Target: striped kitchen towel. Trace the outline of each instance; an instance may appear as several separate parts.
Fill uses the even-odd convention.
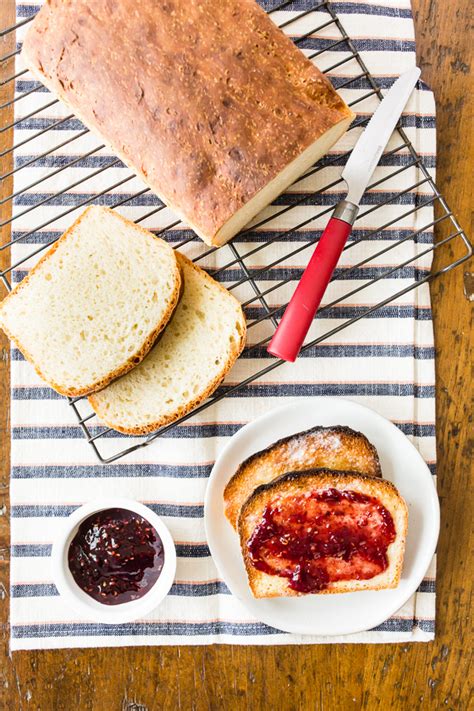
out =
[[[435,474],[434,348],[428,284],[403,295],[341,331],[339,326],[427,275],[431,255],[416,256],[432,243],[433,198],[419,163],[403,136],[407,136],[427,167],[433,170],[435,157],[434,101],[431,92],[420,82],[401,121],[405,134],[395,133],[366,193],[356,228],[324,301],[327,307],[314,322],[312,337],[328,334],[320,344],[306,352],[294,366],[283,365],[170,430],[152,444],[110,464],[100,464],[85,439],[66,400],[45,386],[16,349],[12,349],[11,584],[11,649],[212,643],[271,644],[426,641],[434,638],[435,574],[434,561],[416,594],[393,617],[372,631],[340,638],[302,637],[282,633],[255,621],[221,581],[208,551],[203,524],[203,498],[213,461],[231,436],[245,423],[289,399],[333,394],[365,404],[391,420],[413,441]],[[21,262],[12,275],[13,281],[21,280],[43,246],[60,235],[88,202],[117,206],[121,213],[156,231],[173,221],[169,211],[60,104],[27,72],[17,78],[16,126],[15,131],[15,192],[12,260]],[[166,601],[145,619],[118,627],[94,624],[75,615],[57,594],[50,572],[51,543],[62,520],[83,502],[111,493],[144,501],[166,520],[177,544],[178,561],[176,580]],[[255,295],[234,255],[246,255],[246,265],[258,275],[257,284],[271,309],[287,301],[308,259],[311,244],[320,236],[331,207],[342,197],[341,167],[362,129],[356,126],[337,144],[326,158],[273,204],[230,246],[208,253],[197,239],[182,248],[212,272],[231,262],[218,276],[246,305],[250,344],[258,343],[272,332],[261,301]],[[363,123],[379,103],[355,50],[382,91],[415,62],[414,29],[408,0],[355,0],[331,3],[296,0],[278,5],[275,0],[263,0],[272,17],[328,75]],[[228,376],[224,388],[240,381],[272,362],[263,347],[247,351]],[[107,457],[136,441],[111,432],[96,442]],[[190,234],[180,222],[166,233],[175,245]],[[39,6],[19,2],[17,15],[21,21],[35,13]],[[88,421],[92,432],[100,432],[97,420]],[[20,45],[27,24],[17,31]],[[22,70],[21,58],[17,58],[17,72]]]

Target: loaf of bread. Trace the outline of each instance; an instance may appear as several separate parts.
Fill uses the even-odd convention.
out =
[[[269,484],[258,487],[242,507],[238,524],[241,547],[252,593],[257,598],[300,595],[311,593],[324,594],[395,588],[399,583],[403,562],[408,521],[407,506],[393,484],[385,480],[352,472],[338,472],[326,469],[287,473]]]
[[[373,476],[381,476],[380,462],[375,448],[362,433],[355,431],[348,427],[337,426],[325,427],[318,426],[309,430],[292,435],[276,442],[269,447],[252,455],[242,463],[227,485],[224,492],[224,504],[226,517],[236,529],[241,506],[257,487],[267,483],[287,472],[323,467],[335,470],[350,470]]]
[[[246,328],[245,319],[239,302],[222,286],[180,253],[176,253],[183,277],[183,292],[175,313],[160,339],[144,361],[125,376],[89,398],[90,403],[101,420],[114,429],[127,434],[146,434],[174,421],[190,412],[206,399],[219,385],[241,352],[245,344]]]
[[[347,129],[354,115],[326,78],[278,28],[254,0],[140,0],[113,0],[48,0],[27,31],[21,55],[33,74],[70,107],[132,170],[208,244],[222,245],[326,152]]]
[[[0,325],[35,368],[39,375],[61,394],[72,396],[88,394],[108,384],[111,380],[128,371],[143,359],[170,318],[176,306],[180,291],[181,279],[175,253],[167,243],[107,208],[93,206],[86,209],[29,273],[0,304]]]

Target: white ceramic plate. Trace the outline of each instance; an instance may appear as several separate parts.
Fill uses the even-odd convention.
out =
[[[211,553],[223,579],[230,590],[256,619],[280,630],[296,634],[333,635],[348,634],[373,629],[399,610],[416,590],[428,568],[436,547],[439,531],[439,504],[431,473],[419,453],[402,432],[390,422],[370,409],[348,400],[326,397],[315,397],[303,402],[292,402],[270,412],[245,426],[235,434],[219,456],[211,473],[205,499],[205,522],[207,538]],[[224,516],[223,493],[226,484],[244,459],[281,438],[315,426],[346,425],[365,434],[378,451],[384,477],[394,483],[407,503],[409,512],[408,534],[402,576],[399,586],[394,590],[370,591],[331,595],[309,595],[297,598],[254,599],[248,586],[237,535]]]

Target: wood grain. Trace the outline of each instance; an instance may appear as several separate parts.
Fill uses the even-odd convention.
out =
[[[313,709],[333,711],[353,709],[407,709],[467,711],[471,706],[469,678],[469,651],[472,645],[468,624],[472,571],[472,500],[468,496],[472,451],[470,432],[472,340],[471,316],[473,307],[463,292],[463,272],[472,271],[472,265],[451,272],[432,284],[437,354],[437,416],[439,489],[442,503],[442,523],[439,554],[437,638],[433,643],[405,645],[339,645],[292,647],[202,647],[77,650],[8,653],[8,497],[9,445],[7,342],[1,340],[0,379],[0,592],[1,640],[6,660],[0,664],[0,707],[9,709],[139,711],[155,709]],[[423,77],[436,93],[438,115],[438,183],[464,228],[472,231],[472,189],[474,88],[471,67],[472,55],[469,20],[470,0],[414,0],[418,54]],[[0,0],[0,27],[13,17],[13,0]],[[0,133],[0,153],[12,137]]]

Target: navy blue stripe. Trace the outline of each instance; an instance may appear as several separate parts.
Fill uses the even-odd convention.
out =
[[[251,230],[241,235],[236,237],[233,241],[236,246],[243,245],[250,243],[265,243],[272,239],[277,240],[277,243],[308,242],[315,242],[320,239],[323,230],[308,229],[304,228],[298,229],[294,229],[289,233],[283,230],[277,231],[263,228],[259,230]],[[365,239],[370,239],[371,242],[387,241],[399,242],[403,239],[412,239],[417,244],[431,244],[433,241],[433,231],[431,230],[414,235],[412,230],[396,229],[390,229],[380,230],[374,233],[368,229],[355,229],[351,234],[349,242],[358,242]],[[175,236],[182,231],[179,230],[171,230],[166,232],[167,241],[171,234],[171,241],[178,241]],[[184,233],[181,239],[187,236]]]
[[[83,439],[84,435],[81,429],[76,425],[71,426],[63,425],[58,426],[29,426],[13,427],[11,431],[13,440],[53,439]],[[193,425],[189,426],[179,425],[169,430],[166,436],[172,439],[203,438],[231,436],[242,426],[238,424],[212,424],[210,425]],[[89,426],[89,432],[94,436],[100,433],[105,428],[98,426]],[[128,437],[117,432],[111,431],[102,436],[105,438]],[[110,465],[107,465],[106,471],[110,472]],[[160,474],[160,476],[170,476],[167,474]],[[153,472],[152,476],[157,475]]]
[[[61,425],[59,426],[24,426],[12,428],[12,440],[25,440],[23,441],[50,439],[82,439],[84,435],[77,425],[68,426]],[[224,424],[177,426],[169,430],[165,436],[171,439],[186,439],[218,437],[232,437],[244,423],[235,424]],[[417,437],[435,436],[435,426],[430,424],[404,423],[396,425],[405,434]],[[173,473],[167,474],[151,472],[149,476],[198,477],[194,472],[182,474],[174,468]],[[103,427],[90,426],[89,431],[93,436],[103,431]],[[117,432],[111,431],[102,436],[106,438],[114,438],[118,436]],[[110,465],[108,465],[106,472],[110,472]]]
[[[352,43],[357,52],[373,52],[377,51],[386,52],[416,52],[416,44],[414,40],[398,39],[390,39],[356,38],[352,37]],[[303,43],[298,43],[299,48],[306,45]],[[324,45],[325,50],[329,45],[328,44]],[[319,49],[319,47],[315,47],[315,49]]]
[[[390,618],[380,625],[372,629],[373,632],[411,632],[417,626],[425,632],[434,632],[434,627],[435,623],[434,620],[408,619],[401,619],[394,617],[395,618]]]
[[[204,583],[174,583],[170,590],[170,595],[189,597],[198,597],[213,596],[219,594],[231,595],[225,583],[219,581]],[[36,584],[16,584],[11,586],[10,593],[12,598],[54,597],[60,595],[54,583],[38,583]]]
[[[332,1],[330,6],[339,14],[354,14],[411,18],[411,11],[407,9],[388,7],[381,4],[376,6],[368,3],[337,2]],[[292,0],[294,1],[287,5],[282,10],[291,11],[302,11],[317,8],[322,0]],[[272,11],[277,8],[281,4],[282,0],[257,0],[260,5],[268,12]],[[323,7],[318,10],[322,12],[326,9]]]
[[[48,557],[51,555],[52,545],[50,544],[11,544],[11,557]]]
[[[93,192],[79,192],[60,194],[54,192],[48,193],[24,193],[15,199],[15,204],[22,206],[31,206],[47,200],[49,206],[74,206],[87,200],[97,193]],[[272,206],[286,206],[293,205],[303,199],[306,206],[331,207],[341,200],[346,196],[346,191],[339,192],[286,192],[273,201]],[[420,200],[420,194],[411,192],[402,194],[398,191],[382,191],[365,192],[361,202],[361,211],[364,207],[380,205],[383,200],[391,201],[398,205],[417,205]],[[128,206],[149,207],[159,207],[163,205],[157,196],[150,192],[137,196],[133,193],[121,192],[114,192],[99,197],[100,204],[113,207],[119,199],[127,202]]]
[[[64,517],[68,516],[78,508],[78,505],[48,505],[50,504],[36,505],[33,504],[29,505],[15,505],[11,506],[10,511],[12,518]],[[195,518],[202,518],[204,514],[204,507],[200,505],[186,505],[162,503],[147,503],[147,506],[151,509],[158,515],[172,517]]]
[[[52,544],[13,544],[11,547],[11,556],[20,558],[29,557],[47,557],[51,556]],[[201,558],[210,557],[210,552],[207,544],[177,543],[176,548],[177,556],[183,558]]]
[[[399,268],[395,265],[379,266],[365,265],[358,268],[349,266],[342,268],[336,268],[332,279],[342,281],[371,280],[384,277],[390,269],[395,269],[387,278],[394,280],[413,280],[418,281],[426,277],[430,270],[429,266],[425,268],[411,266],[407,266]],[[299,281],[304,271],[303,267],[277,266],[269,269],[251,268],[247,269],[252,277],[258,282],[281,281]],[[351,306],[335,306],[321,314],[321,318],[351,318],[365,311],[367,307]],[[378,318],[389,318],[392,310],[397,309],[396,317],[412,318],[413,314],[408,313],[415,308],[410,305],[393,305],[379,308],[371,317]],[[222,283],[231,284],[238,281],[246,276],[240,268],[230,268],[217,274],[217,280]],[[15,270],[13,281],[18,284],[26,274],[26,270]],[[248,318],[257,318],[262,312],[251,306],[247,311]],[[429,308],[418,307],[419,312],[430,312]],[[307,254],[300,257],[302,262],[307,261]],[[213,277],[213,271],[208,271]]]
[[[230,591],[223,581],[213,581],[205,583],[174,583],[169,591],[171,595],[187,597],[200,597],[213,596],[219,594],[230,595]],[[16,598],[47,597],[59,596],[59,593],[54,583],[37,583],[33,584],[16,584],[11,586],[10,591],[11,597]],[[432,593],[436,592],[435,581],[422,581],[417,592]]]
[[[70,479],[103,478],[111,477],[116,478],[126,477],[133,478],[141,477],[145,478],[159,476],[156,470],[160,466],[155,464],[155,470],[148,465],[134,464],[136,465],[122,465],[128,467],[125,472],[116,465],[109,465],[109,469],[98,472],[93,471],[91,466],[72,468],[68,466],[52,465],[22,466],[16,466],[12,468],[12,479]],[[64,507],[59,509],[58,515],[68,515],[74,511],[77,506],[65,507],[65,514],[61,513]],[[174,472],[174,478],[184,478],[180,471],[180,467],[176,465]],[[404,434],[415,436],[434,436],[435,432],[434,427],[432,427],[432,434],[416,435],[409,431]],[[436,465],[432,463],[427,465],[434,476],[436,472]],[[196,555],[193,548],[189,548],[191,557]],[[22,515],[22,509],[16,515]],[[149,508],[155,508],[152,503]],[[162,515],[175,515],[171,513]],[[189,506],[184,508],[189,511]],[[402,427],[398,428],[403,431]],[[32,510],[36,510],[34,506]],[[39,516],[43,514],[35,514]]]
[[[58,122],[59,118],[39,118],[31,117],[31,118],[19,121],[16,125],[16,131],[27,130],[38,130],[49,129],[55,131],[83,131],[85,127],[79,120],[80,119],[73,118],[62,121],[57,125],[52,126]]]
[[[256,397],[293,396],[328,395],[342,396],[367,396],[378,397],[382,396],[428,398],[435,398],[435,387],[430,385],[420,385],[412,383],[359,383],[337,384],[318,383],[314,384],[290,383],[281,383],[268,385],[264,383],[251,383],[248,387],[248,392],[245,388],[241,391],[228,393],[227,397],[244,397],[249,396]],[[220,388],[224,392],[232,386]]]
[[[61,465],[16,465],[12,467],[11,475],[12,479],[68,479],[107,478],[136,478],[165,477],[178,479],[185,478],[204,478],[210,475],[212,465],[181,465],[177,464],[170,466],[143,464],[111,464],[107,465],[83,465],[79,466]],[[395,424],[404,434],[415,437],[430,437],[435,436],[435,426],[431,424],[403,423]],[[184,506],[185,511],[189,510],[190,506]],[[151,509],[156,505],[150,504]],[[77,508],[73,506],[71,511]]]
[[[331,2],[332,6],[337,13],[344,14],[356,14],[406,18],[411,18],[411,10],[403,8],[396,8],[379,5],[364,4],[347,2]],[[283,9],[289,11],[302,11],[316,7],[320,4],[320,0],[295,0]],[[40,5],[30,4],[30,5],[17,5],[17,18],[27,18],[36,13],[39,9]],[[282,0],[258,0],[259,4],[268,12],[279,6]],[[319,10],[324,12],[324,6]]]
[[[71,192],[58,195],[54,193],[24,193],[14,199],[14,204],[20,206],[29,206],[34,205],[44,200],[48,200],[48,206],[65,206],[63,207],[75,206],[83,202],[96,195],[96,190],[88,193]],[[163,204],[156,195],[150,192],[133,198],[134,193],[117,192],[115,193],[108,193],[99,197],[94,203],[110,207],[115,205],[119,200],[123,200],[127,201],[127,206],[150,207],[161,207]]]
[[[408,8],[386,7],[388,6],[346,2],[338,2],[332,1],[331,5],[337,14],[353,14],[368,15],[399,18],[412,18],[411,10]],[[308,5],[307,0],[300,0],[303,4]],[[309,7],[311,7],[313,3],[309,2]],[[292,9],[294,4],[300,4],[298,3],[292,3]],[[263,4],[261,0],[258,3]]]
[[[155,470],[159,469],[159,464],[154,466],[138,464],[121,466],[127,468],[125,472],[119,466],[111,464],[107,470],[103,466],[99,472],[92,471],[92,466],[72,468],[66,465],[16,466],[12,468],[12,479],[54,479],[104,478],[110,476],[114,478],[127,477],[133,478],[142,477],[156,477],[160,474]],[[410,431],[412,424],[405,426],[396,425],[406,434],[413,436],[435,436],[435,429],[433,425],[419,426],[413,426],[414,431]],[[203,553],[196,554],[194,545],[190,543],[189,552],[189,557],[202,557]],[[177,464],[172,477],[181,478],[180,468]],[[434,476],[436,472],[436,466],[433,462],[427,465]],[[417,427],[426,427],[428,431],[419,434],[415,434]],[[70,511],[63,515],[68,515],[78,507],[72,506]],[[186,556],[184,547],[181,555]]]
[[[405,423],[395,423],[398,429],[402,431],[405,435],[409,436],[418,437],[434,437],[436,434],[436,429],[435,424],[425,424],[410,422]]]
[[[432,321],[431,310],[429,307],[424,308],[419,306],[403,305],[388,305],[380,308],[370,313],[366,314],[367,306],[349,306],[333,307],[321,313],[317,318],[321,321],[325,319],[349,319],[361,316],[372,319],[380,319],[384,318],[391,319],[398,319],[402,318],[413,319],[417,321]]]
[[[153,464],[113,464],[73,465],[46,465],[36,464],[32,466],[13,465],[11,469],[11,478],[16,479],[45,478],[49,479],[56,478],[67,479],[106,478],[110,477],[117,478],[157,477],[198,479],[207,478],[210,474],[212,465],[183,465],[175,464],[171,465]]]
[[[419,588],[418,588],[417,592],[428,593],[435,593],[436,591],[436,581],[432,580],[423,580],[420,584]]]
[[[435,620],[423,619],[417,619],[416,621],[416,625],[423,631],[429,633],[433,633],[434,635],[435,629]]]
[[[332,307],[329,311],[320,312],[318,319],[338,319],[342,318],[349,319],[359,315],[365,315],[368,306],[350,307],[341,306],[339,307]],[[399,304],[388,308],[387,318],[413,318],[406,310],[414,307]],[[262,306],[250,306],[245,308],[246,317],[250,321],[261,318],[267,313]],[[244,357],[254,358],[257,357],[265,357],[265,352],[260,349],[258,355],[253,351],[246,352]],[[416,320],[431,320],[431,309],[428,307],[425,309],[418,307],[420,311],[426,311],[425,318],[416,318]],[[381,314],[377,310],[367,315],[367,318],[381,318]]]
[[[176,544],[177,557],[194,558],[198,558],[211,557],[211,554],[207,544],[181,543],[183,544]]]
[[[16,130],[42,130],[46,128],[57,131],[77,131],[84,130],[84,125],[77,119],[73,118],[62,122],[56,126],[52,125],[57,122],[58,118],[36,118],[32,117],[18,122],[16,126]],[[401,124],[402,128],[417,128],[422,129],[431,128],[435,128],[435,115],[416,115],[412,114],[408,115],[402,115]],[[365,40],[359,43],[370,46],[371,42]],[[391,47],[384,47],[382,51],[386,51]],[[410,43],[413,47],[414,52],[414,43]],[[382,44],[386,41],[379,41]],[[395,41],[396,46],[399,41]],[[397,46],[396,50],[401,50]]]
[[[54,240],[56,240],[61,236],[62,232],[58,231],[35,232],[31,234],[28,232],[12,231],[12,239],[22,240],[22,244],[48,244]],[[199,239],[193,231],[184,229],[170,229],[166,231],[166,241],[173,243],[179,243],[186,239],[193,239],[197,241]],[[15,270],[15,273],[20,273],[22,277],[26,275],[26,271],[22,270]],[[99,204],[98,200],[93,200],[89,204]],[[160,228],[156,227],[154,231],[158,232]],[[28,234],[28,237],[24,238],[22,237]],[[285,236],[285,241],[288,239]]]
[[[175,635],[192,636],[200,636],[225,634],[242,636],[287,634],[276,629],[260,623],[236,623],[221,621],[213,621],[202,623],[178,622],[159,622],[133,623],[118,625],[105,625],[98,623],[56,623],[33,625],[12,625],[11,630],[12,637],[17,639],[24,638],[64,637],[77,636],[87,637],[96,636],[106,637],[143,636],[153,636],[158,635],[171,636]],[[411,632],[416,624],[425,631],[434,632],[434,620],[408,620],[393,618],[374,628],[374,631],[403,632]]]
[[[311,349],[300,355],[303,357],[326,358],[402,358],[410,357],[419,360],[432,360],[435,356],[435,348],[431,346],[426,347],[408,344],[399,345],[395,344],[349,344],[335,345],[328,343],[321,343],[313,349]],[[23,362],[25,361],[23,354],[16,348],[12,347],[10,353],[11,360]],[[247,356],[255,357],[253,349]],[[306,355],[311,352],[311,356]]]
[[[429,398],[434,397],[434,386],[422,385],[410,383],[304,383],[282,383],[274,384],[253,383],[233,392],[228,392],[232,386],[222,386],[217,390],[219,394],[227,393],[227,397],[258,397],[327,395],[348,396],[353,395],[378,397],[383,396]],[[12,389],[12,399],[19,400],[56,400],[63,398],[51,388],[46,387],[27,387]]]
[[[293,205],[303,199],[305,206],[330,207],[346,197],[347,191],[339,192],[297,192],[285,193],[274,200],[271,204],[275,206],[284,206]],[[419,204],[421,197],[417,192],[401,193],[398,191],[386,191],[383,187],[377,191],[366,192],[362,198],[360,204],[361,212],[366,207],[377,205],[381,207],[381,203],[385,200],[392,202],[393,204],[410,206]]]
[[[174,583],[170,591],[171,595],[190,597],[198,596],[196,597],[212,596],[220,594],[229,595],[231,594],[224,582],[220,581],[196,584],[190,583]]]
[[[175,635],[192,636],[200,636],[226,634],[240,636],[287,634],[276,629],[260,623],[236,623],[221,621],[213,621],[201,623],[179,622],[161,622],[133,623],[118,625],[105,625],[98,623],[55,623],[32,625],[12,625],[11,630],[12,637],[17,639],[24,638],[66,637],[75,636],[89,637],[94,636],[108,637],[141,636],[153,636],[158,635],[171,636]],[[411,632],[417,624],[421,630],[428,632],[434,632],[434,620],[420,620],[391,618],[377,627],[372,631],[405,632]]]
[[[414,40],[400,39],[393,39],[387,38],[383,39],[367,37],[357,38],[352,37],[352,43],[357,52],[385,52],[389,51],[396,52],[416,52],[416,45]],[[335,37],[328,39],[316,36],[308,37],[303,38],[301,34],[291,34],[291,32],[286,33],[297,44],[298,48],[303,50],[324,51],[329,51],[337,53],[348,52],[349,46],[345,41],[333,46],[340,37],[336,29],[335,31]],[[16,45],[16,50],[20,52],[23,44],[19,41]],[[314,21],[313,28],[315,29],[323,23]]]
[[[164,635],[169,636],[179,635],[188,636],[200,636],[226,634],[241,636],[264,635],[285,634],[261,623],[236,623],[221,621],[213,621],[204,623],[172,622],[134,623],[118,625],[105,625],[97,623],[57,623],[34,625],[12,625],[11,634],[13,638],[35,638],[80,636],[89,637],[94,636],[111,637]]]
[[[33,167],[49,167],[53,168],[62,167],[68,167],[71,162],[75,161],[71,169],[80,168],[97,168],[109,166],[111,162],[118,159],[113,154],[105,155],[95,155],[83,157],[77,154],[55,154],[50,156],[38,157],[35,161]],[[35,155],[21,155],[16,157],[15,162],[15,168],[21,168],[24,164],[29,164],[36,156]],[[127,168],[121,161],[113,166],[115,168]]]
[[[41,583],[37,584],[18,584],[10,586],[10,594],[12,598],[48,597],[58,596],[59,593],[56,587],[53,583]]]
[[[115,158],[112,154],[106,155],[93,155],[82,158],[78,155],[74,154],[56,154],[51,156],[38,157],[34,163],[34,167],[49,167],[54,168],[67,166],[73,161],[77,161],[72,168],[98,168],[108,166]],[[401,167],[411,165],[413,161],[412,156],[408,153],[394,153],[396,154],[385,155],[381,158],[378,165],[388,167]],[[345,165],[347,158],[345,153],[341,154],[338,158],[333,152],[318,161],[317,165],[326,167],[331,166],[339,167]],[[15,158],[15,166],[19,168],[34,159],[35,155],[22,155]],[[435,167],[435,157],[427,155],[423,157],[423,163],[428,167]],[[122,163],[113,166],[116,168],[121,167],[127,167]]]
[[[386,278],[395,279],[410,279],[419,280],[425,277],[430,270],[429,266],[425,268],[410,266],[396,268],[397,265],[375,266],[369,264],[356,268],[349,266],[342,268],[338,268],[334,271],[333,280],[349,281],[364,280],[372,280],[385,276],[390,269],[397,269]],[[300,280],[304,270],[302,267],[277,266],[269,269],[248,268],[249,273],[259,282],[290,280]],[[227,283],[232,283],[241,279],[245,276],[241,269],[230,268],[218,274],[218,280]],[[324,311],[324,318],[340,318],[340,307],[335,307],[329,311]],[[300,255],[302,262],[307,262],[307,255]],[[383,307],[378,312],[377,317],[381,317],[381,313],[387,307]],[[361,307],[343,307],[356,310]],[[394,308],[405,308],[400,305]],[[209,269],[210,276],[214,274]],[[328,315],[334,311],[334,316]],[[408,309],[413,307],[407,305]],[[420,309],[425,311],[430,309]]]
[[[274,238],[281,243],[302,242],[314,242],[320,239],[323,230],[304,229],[294,230],[289,234],[285,231],[268,230],[264,229],[246,232],[232,241],[237,245],[246,245],[250,243],[265,243]],[[387,241],[398,242],[403,239],[413,238],[417,244],[431,244],[433,240],[433,231],[422,232],[413,237],[413,230],[393,229],[387,229],[374,233],[370,233],[370,242]],[[59,237],[62,233],[53,231],[43,232],[36,232],[23,239],[23,237],[27,232],[14,231],[12,235],[12,239],[22,240],[22,244],[29,244],[33,245],[48,244]],[[190,230],[182,229],[168,229],[166,233],[166,240],[172,243],[179,243],[186,239],[199,239]],[[367,238],[368,230],[359,230],[355,229],[350,238],[351,242],[359,241]],[[17,274],[23,272],[16,269]]]
[[[369,91],[373,88],[367,77],[356,77],[347,85],[347,80],[351,78],[351,74],[342,74],[331,77],[332,84],[337,90],[343,83],[346,90],[364,90]],[[43,84],[38,81],[29,79],[20,79],[16,81],[15,89],[18,94],[28,92],[34,90],[38,93],[48,93],[49,91]],[[385,76],[372,74],[373,77],[378,87],[385,90],[390,89],[397,77],[392,76]],[[428,90],[421,82],[416,88],[421,91]]]
[[[420,348],[408,346],[364,345],[361,346],[357,345],[345,344],[332,346],[328,344],[321,343],[299,354],[299,358],[404,358],[408,357],[417,360],[432,360],[435,356],[435,348]],[[249,350],[245,350],[241,357],[242,359],[259,358],[268,358],[268,354],[264,346]]]
[[[16,8],[16,14],[18,19],[23,18],[27,18],[36,14],[40,10],[40,5],[35,4],[23,5],[18,4]]]
[[[55,192],[49,193],[23,193],[15,199],[15,204],[21,206],[30,206],[46,200],[49,206],[74,206],[87,200],[96,194],[96,191],[82,193],[78,192],[57,195]],[[334,205],[346,196],[346,191],[332,193],[324,192],[299,192],[285,193],[273,201],[272,206],[285,206],[292,205],[303,198],[306,206],[329,207]],[[361,211],[364,207],[380,205],[383,200],[389,200],[398,205],[417,205],[420,200],[420,194],[411,192],[402,194],[398,191],[382,191],[365,192],[361,202]],[[135,197],[135,193],[119,192],[109,193],[100,197],[100,204],[113,207],[119,199],[127,202],[127,206],[150,207],[159,207],[164,204],[151,191]]]

